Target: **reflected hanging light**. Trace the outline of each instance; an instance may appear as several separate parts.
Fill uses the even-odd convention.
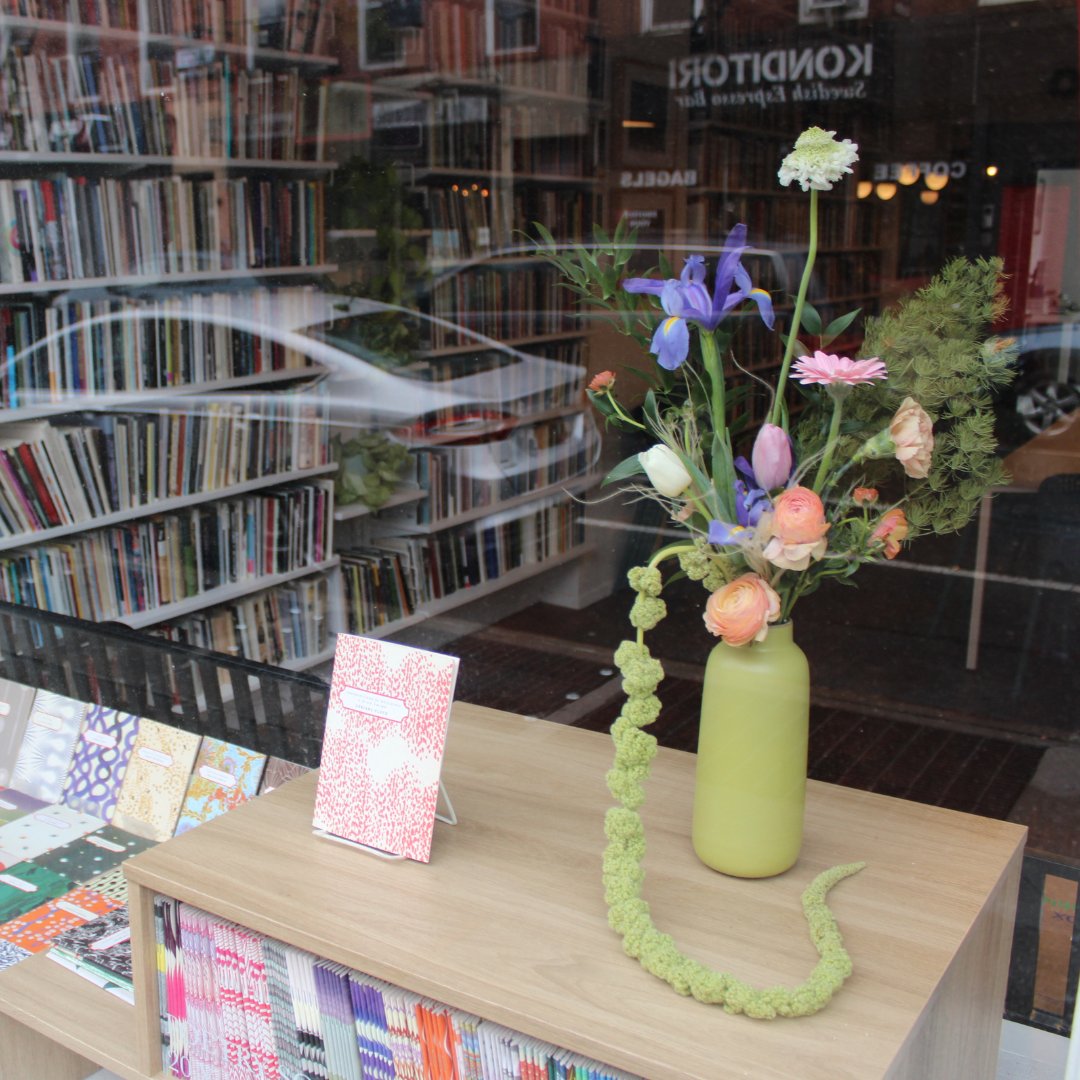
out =
[[[942,190],[948,183],[948,175],[944,173],[928,173],[924,178],[924,183],[929,190],[936,192]]]
[[[881,182],[876,185],[875,189],[875,193],[879,199],[886,201],[891,200],[896,194],[898,189],[896,184],[891,182]]]

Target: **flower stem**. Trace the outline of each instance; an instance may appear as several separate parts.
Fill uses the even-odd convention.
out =
[[[837,396],[832,399],[834,406],[824,452],[813,485],[814,492],[820,494],[830,467],[838,439],[841,419],[843,411],[842,397]]]
[[[607,394],[608,398],[612,405],[618,417],[625,422],[630,424],[644,431],[649,431],[646,425],[636,420],[628,414],[625,411],[612,394]]]
[[[714,441],[722,440],[726,432],[726,407],[724,378],[721,358],[714,334],[708,331],[702,330],[700,336],[704,365],[710,379],[710,410],[712,417]]]
[[[777,384],[777,390],[769,419],[769,423],[787,428],[786,423],[782,425],[784,391],[793,357],[811,275],[817,252],[818,240],[818,190],[812,188],[810,192],[810,215],[808,252],[794,308],[785,351]]]

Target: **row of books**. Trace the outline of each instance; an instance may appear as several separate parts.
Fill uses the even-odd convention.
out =
[[[259,594],[237,600],[155,628],[152,632],[173,641],[273,665],[301,662],[325,654],[330,645],[329,621],[327,613],[330,607],[329,580],[325,574],[317,574]]]
[[[487,518],[428,536],[408,537],[379,537],[379,547],[403,556],[401,566],[414,607],[496,579],[515,569],[526,566],[537,566],[554,557],[567,553],[584,542],[584,514],[582,505],[564,499],[561,503],[548,500],[496,514]]]
[[[494,265],[464,270],[436,284],[431,293],[432,313],[436,318],[458,323],[495,339],[512,340],[567,332],[577,326],[577,316],[571,293],[559,286],[558,272],[552,267],[538,264],[522,274],[520,264],[508,264],[504,266]],[[432,329],[434,349],[458,345],[455,331],[436,321]]]
[[[53,282],[91,278],[267,268],[312,266],[324,262],[323,189],[320,181],[270,178],[188,179],[178,176],[138,179],[67,177],[55,180],[0,180],[0,220],[16,223],[0,244],[0,283]]]
[[[307,288],[275,290],[255,289],[242,293],[190,293],[154,302],[134,298],[61,301],[49,304],[32,301],[8,302],[0,307],[0,349],[7,358],[0,381],[0,403],[6,408],[64,402],[71,398],[192,386],[285,371],[301,372],[311,363],[305,354],[268,333],[266,328],[304,326],[311,320],[315,294]]]
[[[59,959],[71,966],[85,926],[108,912],[115,944],[127,943],[126,886],[121,867],[126,858],[222,814],[308,770],[298,765],[208,736],[201,736],[105,706],[85,702],[0,679],[4,717],[0,737],[0,969],[59,943],[69,955]],[[87,974],[102,985],[116,982],[107,969]],[[84,943],[96,954],[103,935],[88,931]],[[128,949],[125,995],[130,1000],[130,953]]]
[[[495,168],[494,124],[495,108],[489,97],[477,94],[467,95],[448,94],[436,98],[431,119],[431,165],[443,168],[460,168],[474,171],[488,171]]]
[[[332,482],[326,481],[273,490],[83,534],[73,538],[18,550],[0,557],[0,599],[95,621],[115,620],[124,616],[149,612],[224,585],[255,583],[268,576],[307,569],[330,557]]]
[[[589,418],[581,412],[515,428],[507,438],[464,446],[414,450],[416,484],[427,493],[427,498],[379,519],[390,528],[410,516],[414,525],[433,526],[456,515],[486,507],[494,507],[504,501],[583,475],[589,468],[599,453],[599,438]]]
[[[137,0],[3,0],[0,10],[7,14],[49,21],[70,21],[80,25],[130,31],[141,30],[151,34],[242,46],[251,46],[317,55],[325,53],[334,31],[334,6],[321,0],[262,0],[254,6],[246,0],[184,0],[180,4],[166,0],[150,0],[145,7],[145,16]]]
[[[340,553],[341,576],[347,629],[349,633],[362,635],[410,616],[414,613],[413,598],[407,582],[406,565],[407,555],[376,548],[347,550]]]
[[[518,231],[510,223],[541,221],[555,236],[582,237],[591,228],[593,199],[588,193],[564,188],[556,189],[517,185],[513,193],[511,215],[507,219],[500,206],[500,191],[493,191],[479,183],[460,182],[444,187],[431,187],[428,193],[428,209],[432,232],[430,255],[433,260],[448,261],[480,256],[513,246]]]
[[[228,58],[179,69],[172,59],[121,54],[67,53],[51,57],[36,51],[22,52],[12,49],[0,69],[0,106],[9,120],[4,151],[82,152],[234,159],[295,160],[322,150],[326,98],[324,88],[301,78],[297,72],[237,69]]]
[[[464,1080],[630,1080],[627,1074],[558,1047],[392,985],[163,895],[155,898],[162,1061],[164,1075],[193,1080],[255,1080],[275,1076],[361,1080],[422,1080],[444,1076]]]
[[[304,400],[282,395],[266,396],[255,410],[247,399],[212,400],[203,411],[167,411],[146,415],[82,414],[76,424],[41,421],[7,425],[0,429],[0,535],[15,536],[61,526],[92,525],[94,519],[113,513],[130,511],[163,500],[211,491],[273,476],[285,481],[293,471],[309,469],[329,463],[328,427],[317,422],[313,406]]]

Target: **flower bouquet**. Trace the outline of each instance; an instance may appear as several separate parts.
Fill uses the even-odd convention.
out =
[[[810,199],[807,256],[786,327],[770,293],[754,286],[743,260],[749,249],[745,225],[732,228],[712,276],[704,256],[690,255],[677,275],[662,261],[658,273],[633,275],[634,235],[620,225],[611,239],[598,229],[595,248],[562,252],[541,225],[539,250],[556,265],[581,302],[604,311],[655,358],[645,375],[649,387],[639,408],[625,406],[618,395],[619,376],[608,370],[592,380],[588,396],[610,425],[637,433],[652,445],[621,462],[604,481],[656,502],[687,531],[686,540],[665,546],[629,576],[637,597],[629,619],[638,633],[615,653],[628,699],[612,730],[617,756],[607,782],[619,805],[608,812],[604,878],[612,925],[622,934],[627,951],[682,992],[753,1016],[804,1015],[823,1007],[850,971],[850,962],[823,898],[829,887],[861,866],[836,867],[815,881],[803,899],[821,961],[808,982],[795,990],[757,991],[688,959],[654,927],[641,894],[644,839],[637,810],[657,740],[642,729],[660,715],[656,689],[664,673],[642,636],[665,616],[660,565],[675,557],[687,576],[705,585],[704,625],[729,648],[754,656],[790,620],[795,602],[830,578],[847,584],[861,565],[895,558],[920,533],[956,531],[969,520],[989,487],[1005,482],[993,433],[993,397],[1014,375],[1010,346],[988,333],[1004,309],[999,261],[957,259],[894,310],[866,320],[858,356],[844,356],[836,343],[852,336],[857,310],[826,323],[807,300],[817,249],[818,198],[853,170],[858,147],[818,127],[802,134],[778,170],[781,185],[797,182]],[[773,380],[767,382],[739,357],[735,331],[747,318],[763,321],[785,346]]]

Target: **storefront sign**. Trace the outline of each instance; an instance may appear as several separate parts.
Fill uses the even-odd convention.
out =
[[[920,176],[932,175],[958,179],[966,175],[967,163],[963,161],[911,161],[873,164],[872,179],[876,181],[898,180],[904,177],[910,177],[913,182]]]
[[[796,48],[748,51],[687,56],[669,61],[668,87],[674,91],[675,104],[684,109],[726,106],[753,106],[764,108],[785,103],[866,99],[868,95],[867,80],[873,72],[873,45],[849,43],[843,46],[834,44]]]
[[[649,188],[692,187],[697,184],[697,169],[679,170],[658,170],[622,171],[620,178],[620,187],[624,189]]]

